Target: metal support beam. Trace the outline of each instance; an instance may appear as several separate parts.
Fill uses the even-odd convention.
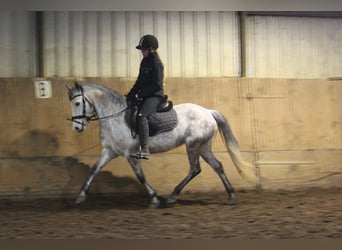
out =
[[[240,77],[246,77],[246,13],[241,11],[238,12],[239,23],[238,21],[239,28],[239,39],[240,45],[239,43],[240,49]]]
[[[36,27],[36,34],[37,58],[37,64],[36,77],[44,77],[44,69],[43,52],[44,54],[43,45],[43,12],[41,11],[37,11],[36,13],[35,11]]]

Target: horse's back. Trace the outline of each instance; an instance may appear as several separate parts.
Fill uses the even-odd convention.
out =
[[[174,108],[178,116],[183,116],[189,118],[189,120],[193,119],[197,119],[203,120],[201,119],[208,120],[213,120],[213,118],[211,114],[211,110],[205,108],[199,105],[191,103],[184,103],[180,104],[174,105]]]
[[[178,113],[178,111],[182,112],[186,112],[190,111],[191,112],[195,111],[206,112],[210,112],[210,110],[204,107],[197,104],[191,103],[183,103],[175,105],[174,106],[175,109]]]
[[[184,131],[184,132],[189,138],[189,140],[195,140],[212,137],[217,130],[217,123],[212,115],[211,110],[205,108],[199,105],[190,103],[179,104],[174,106],[178,117],[178,124],[177,128]]]

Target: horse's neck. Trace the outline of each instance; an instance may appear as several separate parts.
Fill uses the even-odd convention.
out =
[[[99,90],[95,89],[96,90],[91,90],[87,93],[89,97],[88,98],[92,100],[92,105],[95,107],[97,115],[99,118],[117,114],[119,117],[121,109],[124,109],[124,105],[122,105],[120,100],[115,101],[111,100],[108,93],[105,93]]]

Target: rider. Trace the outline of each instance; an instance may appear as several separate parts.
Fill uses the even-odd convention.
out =
[[[164,94],[163,87],[164,67],[157,52],[158,47],[158,41],[156,37],[152,35],[144,35],[140,40],[136,48],[142,52],[143,58],[140,65],[140,69],[138,77],[134,85],[126,96],[127,103],[135,103],[137,99],[142,103],[138,112],[137,118],[137,122],[140,145],[139,150],[131,156],[139,159],[143,158],[147,159],[149,155],[149,146],[148,142],[149,138],[149,128],[147,118],[149,114],[156,112],[158,106]]]

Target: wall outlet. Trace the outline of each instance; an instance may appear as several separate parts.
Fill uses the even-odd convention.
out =
[[[39,81],[37,79],[34,83],[35,90],[35,94],[36,98],[51,98],[52,96],[52,92],[51,81],[45,80]]]

